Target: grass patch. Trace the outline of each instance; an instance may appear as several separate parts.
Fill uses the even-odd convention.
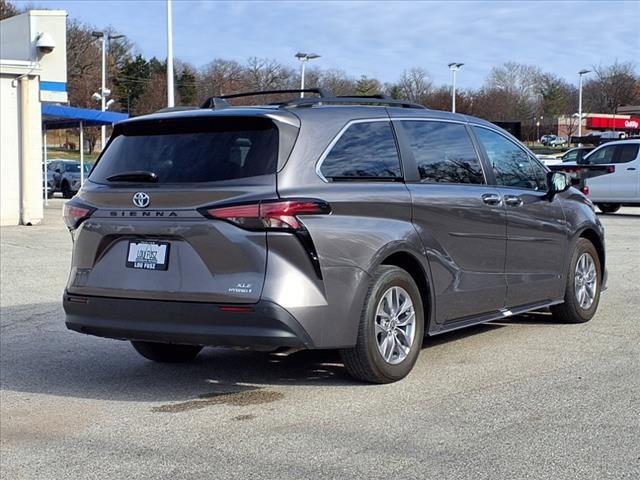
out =
[[[55,159],[64,159],[80,161],[80,154],[79,150],[69,150],[60,148],[52,147],[47,147],[47,156],[48,160]],[[84,158],[85,162],[90,163],[94,163],[98,157],[98,153],[91,154],[85,153]]]

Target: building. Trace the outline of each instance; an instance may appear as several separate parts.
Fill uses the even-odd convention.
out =
[[[595,113],[583,114],[582,125],[582,135],[587,136],[591,134],[597,134],[606,131],[613,131],[622,132],[627,136],[633,136],[640,135],[640,113],[633,115],[634,109],[639,107],[621,107],[620,113],[610,114],[597,114]],[[578,135],[578,115],[571,116],[560,116],[558,119],[558,135],[567,138]],[[627,108],[630,113],[623,113],[622,108]]]
[[[0,225],[35,224],[43,219],[43,179],[42,124],[41,108],[44,103],[67,103],[66,80],[66,12],[61,10],[32,10],[22,14],[0,21]]]

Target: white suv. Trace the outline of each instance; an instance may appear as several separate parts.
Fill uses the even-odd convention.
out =
[[[629,139],[603,144],[584,158],[587,163],[595,165],[612,165],[616,170],[609,174],[587,180],[587,185],[589,189],[589,198],[605,213],[612,213],[618,211],[621,205],[640,205],[640,139]]]

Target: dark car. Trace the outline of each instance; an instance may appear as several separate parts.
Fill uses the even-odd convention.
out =
[[[64,298],[67,327],[78,332],[131,341],[139,354],[156,361],[184,361],[194,358],[204,346],[240,346],[277,348],[340,349],[347,371],[356,378],[379,383],[395,381],[409,374],[420,352],[423,335],[436,335],[476,324],[549,307],[558,322],[583,323],[594,317],[606,278],[604,232],[590,200],[570,186],[564,173],[551,173],[520,142],[496,126],[478,118],[427,109],[409,102],[384,98],[332,97],[318,91],[321,97],[297,99],[260,107],[230,107],[224,97],[211,99],[202,108],[141,116],[117,124],[108,145],[76,197],[65,205],[65,218],[74,240],[73,262]]]
[[[60,159],[53,159],[48,162],[47,168],[48,172],[48,182],[49,196],[56,192],[61,192],[64,198],[70,198],[79,190],[81,183],[81,165],[79,161]],[[91,165],[85,162],[84,167],[84,177],[87,177],[91,169]]]
[[[583,164],[583,158],[589,153],[594,150],[594,147],[577,147],[569,150],[563,154],[560,158],[563,163],[575,162],[578,164]]]

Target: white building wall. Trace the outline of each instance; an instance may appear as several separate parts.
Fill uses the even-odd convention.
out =
[[[20,173],[19,136],[19,100],[18,89],[12,86],[15,76],[2,74],[0,78],[0,222],[1,226],[10,225],[18,225],[20,218],[20,191],[17,187],[20,183]]]
[[[67,103],[66,82],[67,70],[66,47],[66,21],[67,13],[62,10],[31,10],[22,14],[3,20],[0,30],[0,58],[21,61],[38,62],[41,70],[41,101]],[[39,36],[45,33],[53,40],[55,47],[50,53],[43,54],[39,53],[36,47]]]
[[[27,82],[20,82],[17,75],[2,73],[0,77],[0,225],[19,225],[23,206],[22,219],[24,224],[37,224],[43,219],[43,194],[41,108],[39,98],[39,84],[37,76],[26,76]],[[22,145],[22,122],[21,113],[22,97],[22,88],[25,84],[27,88],[26,93],[28,102],[25,113],[28,126],[28,140],[24,163],[21,163]],[[24,200],[21,202],[22,185],[27,185],[23,195]]]
[[[67,102],[66,83],[66,12],[59,10],[32,10],[25,13],[0,21],[0,225],[35,224],[43,219],[43,171],[41,102]],[[54,41],[54,50],[48,53],[38,52],[36,46],[39,36],[45,33]]]

